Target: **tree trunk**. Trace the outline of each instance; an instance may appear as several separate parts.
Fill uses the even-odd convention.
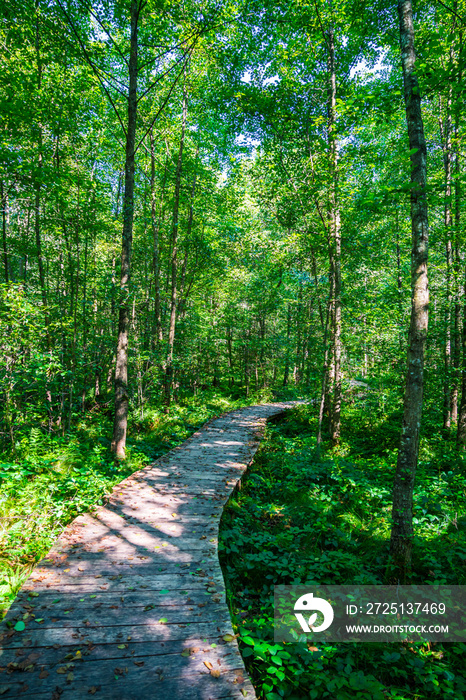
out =
[[[125,159],[125,186],[123,208],[123,221],[120,284],[119,315],[114,384],[115,390],[115,409],[112,446],[112,451],[117,459],[124,459],[125,455],[128,411],[129,407],[128,386],[128,337],[130,318],[129,304],[131,264],[131,257],[134,205],[135,140],[136,134],[137,100],[137,87],[138,67],[137,63],[138,45],[138,28],[139,12],[137,0],[131,0],[131,30],[130,45],[128,111]]]
[[[329,236],[329,246],[330,264],[333,279],[332,330],[333,390],[330,423],[332,445],[337,446],[340,440],[341,422],[341,239],[340,212],[338,198],[338,143],[336,133],[336,78],[334,32],[331,28],[328,33],[328,75],[329,79],[328,92],[328,142],[330,162],[330,171],[331,183],[330,187]]]
[[[153,238],[153,264],[154,286],[155,290],[154,297],[155,337],[156,343],[160,343],[163,339],[162,332],[160,294],[160,263],[159,234],[163,204],[167,166],[165,166],[164,179],[162,190],[160,206],[160,214],[157,218],[156,211],[155,184],[155,154],[153,128],[150,133],[151,167],[151,218]]]
[[[192,186],[186,232],[186,240],[185,253],[182,267],[179,292],[178,313],[181,316],[184,312],[186,303],[190,289],[189,284],[185,293],[187,270],[187,266],[191,242],[191,236],[194,218],[194,203],[197,179],[197,170],[195,169]],[[199,152],[199,147],[197,147],[195,158],[195,168],[197,164],[197,159]]]
[[[443,427],[447,430],[451,425],[451,399],[450,390],[452,349],[451,348],[451,317],[452,295],[452,269],[453,265],[452,248],[452,223],[451,200],[452,187],[451,164],[451,87],[446,106],[445,121],[439,113],[439,120],[443,152],[443,157],[445,180],[445,202],[444,211],[446,270],[446,292],[445,323],[444,378],[443,417]],[[441,112],[441,100],[439,107]]]
[[[287,310],[287,332],[286,349],[285,364],[283,382],[284,387],[288,385],[289,376],[290,360],[290,347],[291,325],[291,308],[290,303],[288,303]]]
[[[466,446],[466,321],[466,272],[465,270],[464,279],[464,286],[463,321],[462,344],[462,354],[461,399],[458,418],[457,431],[457,446],[459,450],[465,450]]]
[[[404,351],[404,341],[402,328],[403,310],[403,290],[401,266],[400,234],[399,217],[399,211],[397,206],[395,211],[396,225],[396,258],[397,280],[397,296],[398,316],[399,338],[399,349],[402,354]]]
[[[464,301],[463,304],[463,325],[461,337],[459,327],[457,336],[462,338],[462,361],[461,384],[461,399],[458,418],[457,429],[457,436],[456,440],[458,449],[463,450],[466,448],[466,269],[464,273],[463,286]],[[459,239],[461,219],[461,198],[462,196],[460,176],[461,172],[460,167],[460,158],[458,137],[459,115],[457,114],[455,120],[455,232],[457,241]]]
[[[187,96],[185,86],[183,92],[182,123],[181,134],[178,157],[175,180],[175,187],[173,211],[172,238],[171,263],[171,289],[170,312],[168,339],[167,356],[165,374],[164,401],[167,410],[170,405],[173,383],[173,354],[175,334],[177,307],[177,254],[178,238],[179,210],[181,183],[182,164],[187,114]]]
[[[34,189],[35,193],[34,204],[35,219],[34,222],[36,247],[39,275],[39,281],[44,312],[44,321],[46,330],[47,348],[50,349],[50,338],[48,328],[47,295],[45,274],[42,250],[40,223],[41,189],[42,157],[43,143],[42,125],[38,123],[37,130],[37,148],[38,152],[37,173],[35,178]],[[39,0],[36,0],[35,6],[36,10],[35,43],[37,70],[37,86],[40,92],[42,85],[42,63],[40,53],[39,20],[38,21],[39,4]]]
[[[454,308],[453,331],[453,341],[451,367],[450,407],[451,417],[451,423],[456,425],[458,418],[458,407],[459,371],[461,355],[461,334],[460,330],[461,326],[460,285],[459,283],[460,267],[460,256],[458,246],[458,239],[455,243],[454,262]]]
[[[418,81],[414,71],[415,65],[414,34],[411,0],[398,0],[398,8],[400,27],[400,40],[407,122],[411,163],[411,211],[412,233],[411,283],[412,301],[407,356],[408,364],[404,402],[404,408],[402,428],[393,493],[392,526],[390,545],[390,552],[395,571],[404,580],[410,569],[413,534],[412,511],[413,492],[418,458],[423,392],[424,349],[428,326],[428,305],[429,301],[427,267],[428,255],[428,217],[426,193],[427,158]]]
[[[316,441],[318,455],[320,452],[320,447],[322,439],[322,426],[325,407],[325,403],[327,392],[329,353],[329,345],[327,341],[331,312],[331,300],[329,295],[324,333],[323,343],[324,347],[324,358],[322,375],[321,394],[319,405],[317,438]]]
[[[304,334],[302,333],[303,327],[302,310],[303,312],[303,295],[302,282],[300,279],[298,287],[298,300],[296,318],[296,339],[295,362],[293,374],[295,385],[298,385],[302,380],[302,371],[301,350],[304,349]]]
[[[8,286],[9,280],[9,265],[7,245],[7,224],[6,220],[7,208],[7,193],[5,190],[3,180],[0,183],[0,192],[2,211],[2,236],[3,258],[4,274],[5,282]]]
[[[452,422],[459,422],[458,411],[458,395],[460,380],[461,352],[462,340],[461,322],[460,284],[460,270],[461,264],[459,247],[460,243],[461,199],[459,137],[459,124],[461,104],[461,94],[457,94],[454,104],[454,142],[453,146],[454,156],[454,167],[455,171],[454,180],[455,209],[454,224],[455,253],[454,260],[455,293],[454,316],[454,336],[453,369],[451,396],[451,406]],[[460,61],[460,67],[458,79],[458,84],[462,85],[462,66]],[[462,32],[460,32],[460,44],[459,55],[461,58],[463,38]],[[463,317],[463,333],[464,329],[464,315]]]

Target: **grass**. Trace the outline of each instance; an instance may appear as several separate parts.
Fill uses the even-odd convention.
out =
[[[399,415],[369,417],[356,406],[345,408],[343,427],[344,443],[333,453],[328,446],[318,458],[315,447],[315,407],[299,406],[268,426],[266,437],[238,492],[230,501],[222,520],[220,547],[222,564],[229,590],[230,606],[245,661],[255,683],[258,697],[267,700],[301,700],[313,698],[384,700],[427,700],[433,698],[462,700],[466,697],[465,644],[389,644],[349,643],[307,648],[273,644],[273,586],[279,584],[383,584],[386,570],[390,529],[391,494],[400,421]],[[456,454],[453,444],[433,432],[422,440],[414,504],[415,541],[414,546],[412,583],[460,585],[466,584],[466,522],[465,513],[466,475],[464,456]]]

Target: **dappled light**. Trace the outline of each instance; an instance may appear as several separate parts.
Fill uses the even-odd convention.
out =
[[[2,628],[2,665],[8,669],[7,684],[1,688],[5,697],[49,697],[58,684],[61,698],[77,698],[89,693],[101,698],[145,698],[154,686],[161,697],[188,697],[182,689],[188,681],[194,698],[223,693],[232,698],[255,693],[244,672],[226,602],[224,583],[217,554],[219,520],[225,504],[256,448],[267,417],[285,409],[286,403],[254,407],[219,418],[170,453],[118,484],[105,505],[90,514],[77,517],[65,530],[45,559],[38,564],[8,613]],[[20,675],[24,660],[31,666],[27,677]]]

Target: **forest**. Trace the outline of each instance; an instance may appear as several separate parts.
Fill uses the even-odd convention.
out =
[[[350,698],[409,700],[466,698],[465,644],[333,645],[298,655],[273,645],[273,585],[279,583],[409,583],[463,585],[466,581],[466,237],[464,233],[466,1],[460,0],[56,0],[8,0],[0,7],[0,249],[0,609],[4,615],[27,576],[71,519],[103,503],[114,485],[182,442],[211,417],[242,406],[298,399],[297,407],[269,422],[266,437],[242,486],[225,509],[219,550],[241,649],[259,699]]]

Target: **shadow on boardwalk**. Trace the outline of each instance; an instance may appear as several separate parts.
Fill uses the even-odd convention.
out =
[[[221,698],[256,698],[253,687],[248,678],[233,634],[217,552],[218,527],[224,504],[255,453],[267,418],[291,406],[292,402],[255,406],[232,412],[211,421],[182,445],[116,486],[107,504],[92,515],[78,516],[65,530],[49,554],[34,570],[10,609],[0,631],[0,696],[7,699],[32,697],[36,700],[75,700],[83,698],[134,700],[154,698],[162,700],[205,700]]]

